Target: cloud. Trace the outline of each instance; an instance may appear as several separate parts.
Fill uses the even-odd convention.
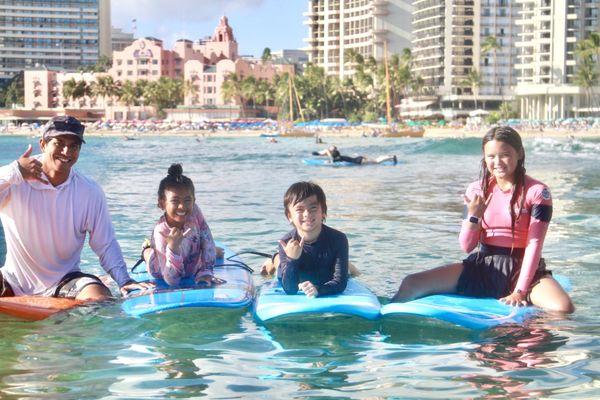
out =
[[[173,23],[178,21],[186,23],[195,22],[200,23],[210,21],[217,21],[220,16],[247,9],[255,9],[262,6],[265,0],[119,0],[111,2],[112,25],[130,31],[132,25],[131,21],[135,18],[139,28],[140,24],[158,26],[167,23]]]

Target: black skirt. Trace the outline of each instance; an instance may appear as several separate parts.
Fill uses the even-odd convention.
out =
[[[513,292],[518,280],[524,253],[524,249],[520,248],[514,249],[499,247],[482,245],[480,251],[470,254],[463,262],[463,270],[459,278],[457,286],[457,293],[465,296],[502,298]],[[541,257],[538,266],[530,285],[530,289],[534,286],[545,276],[552,273],[546,267],[545,260]]]

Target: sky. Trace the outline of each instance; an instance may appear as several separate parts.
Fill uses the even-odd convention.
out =
[[[273,51],[284,49],[295,49],[305,47],[303,40],[308,34],[308,28],[303,23],[303,14],[308,8],[308,1],[304,0],[111,0],[111,12],[112,26],[134,34],[138,37],[152,36],[163,40],[167,49],[171,49],[175,40],[185,38],[193,41],[212,35],[222,15],[227,16],[237,42],[239,55],[261,56],[264,48],[268,47]]]

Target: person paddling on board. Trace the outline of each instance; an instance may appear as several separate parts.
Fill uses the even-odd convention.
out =
[[[181,164],[172,164],[168,170],[168,175],[160,181],[158,192],[158,207],[164,212],[156,224],[154,228],[150,244],[143,249],[143,257],[146,262],[147,270],[153,277],[163,280],[171,286],[178,286],[183,278],[194,278],[195,282],[207,285],[219,284],[225,282],[213,276],[213,269],[217,256],[217,250],[209,227],[199,207],[195,202],[195,188],[191,179],[184,175]]]
[[[6,263],[0,270],[0,297],[32,295],[73,298],[78,300],[97,301],[108,299],[111,295],[110,291],[97,276],[81,272],[80,267],[80,256],[87,235],[89,234],[89,245],[98,256],[102,267],[117,283],[123,296],[132,289],[147,289],[153,285],[145,283],[138,283],[129,276],[121,250],[116,238],[103,191],[94,181],[73,168],[79,157],[83,139],[84,127],[76,118],[69,116],[58,116],[51,119],[44,127],[39,144],[42,154],[33,156],[31,144],[20,158],[8,165],[0,167],[0,216],[5,232],[7,246]]]
[[[294,228],[279,241],[279,251],[280,265],[278,269],[278,278],[286,294],[295,294],[300,290],[310,297],[338,294],[345,290],[348,278],[348,241],[346,235],[324,224],[327,213],[326,197],[320,186],[311,182],[297,182],[290,186],[284,195],[284,205],[285,215]]]
[[[370,164],[379,164],[390,160],[393,164],[397,164],[397,155],[391,155],[381,156],[375,159],[371,159],[367,157],[363,156],[350,157],[350,156],[341,155],[338,149],[334,144],[328,148],[324,150],[320,151],[314,151],[312,154],[316,156],[328,156],[333,163],[338,162],[347,162],[355,164],[363,165]]]
[[[545,261],[541,256],[544,240],[552,215],[552,200],[549,187],[525,174],[525,153],[520,135],[513,128],[501,126],[490,129],[483,138],[480,179],[470,184],[464,196],[466,218],[463,222],[459,238],[462,250],[470,252],[479,244],[479,249],[460,263],[452,264],[407,276],[402,282],[392,301],[402,302],[437,293],[454,293],[477,297],[494,297],[509,305],[520,306],[531,304],[556,312],[570,313],[575,310],[569,296],[546,268]]]

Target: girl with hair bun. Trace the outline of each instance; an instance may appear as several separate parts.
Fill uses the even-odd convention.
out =
[[[521,306],[532,304],[551,311],[570,313],[575,310],[569,296],[552,276],[541,256],[545,237],[552,215],[552,198],[547,185],[525,174],[525,152],[520,135],[512,127],[500,126],[489,130],[483,138],[480,179],[470,184],[464,196],[465,213],[459,237],[461,247],[466,253],[479,248],[461,262],[410,275],[404,279],[392,301],[402,302],[437,293],[454,293],[477,297],[494,297],[512,306]]]
[[[168,170],[168,175],[160,181],[158,192],[158,207],[164,211],[154,228],[150,246],[143,251],[143,257],[146,263],[148,272],[157,279],[162,279],[171,286],[178,286],[183,278],[194,278],[196,283],[203,283],[207,285],[222,283],[220,279],[213,277],[213,269],[216,259],[216,247],[209,227],[200,209],[195,203],[195,189],[192,180],[184,175],[181,164],[172,164]]]

